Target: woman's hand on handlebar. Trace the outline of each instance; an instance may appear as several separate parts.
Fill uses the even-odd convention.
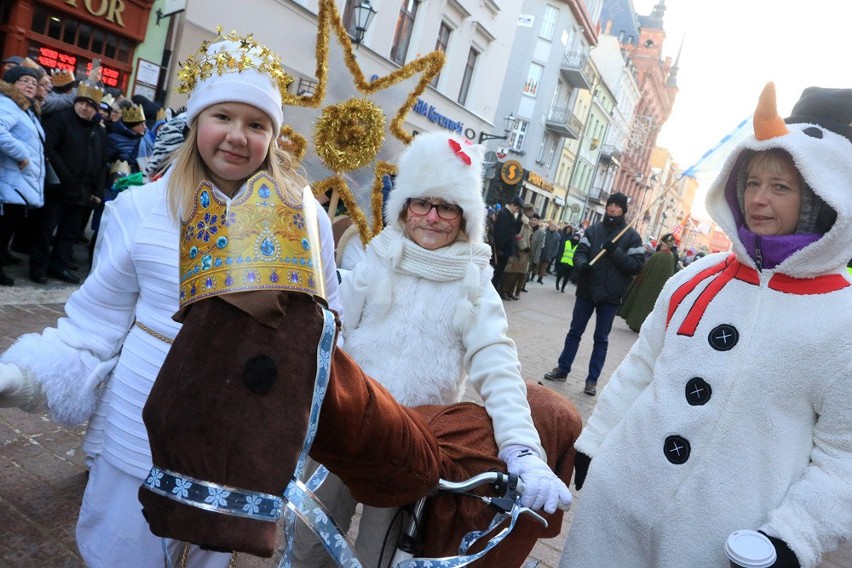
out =
[[[511,445],[500,451],[499,457],[506,463],[508,471],[517,475],[523,480],[523,492],[521,496],[521,505],[534,510],[542,509],[549,514],[556,511],[557,507],[567,509],[572,501],[572,496],[566,484],[554,474],[547,464],[528,447],[520,445]]]

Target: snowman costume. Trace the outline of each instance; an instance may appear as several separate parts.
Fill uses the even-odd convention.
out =
[[[789,546],[802,567],[813,567],[843,539],[852,538],[852,387],[852,288],[844,270],[852,251],[852,90],[807,89],[785,125],[774,110],[774,86],[769,85],[755,114],[755,135],[738,144],[706,197],[709,212],[731,238],[734,252],[713,254],[695,262],[667,282],[632,349],[611,378],[575,447],[591,460],[559,568],[595,567],[716,568],[729,565],[723,548],[728,534],[739,529],[759,530]],[[746,161],[755,152],[779,147],[789,153],[807,185],[837,216],[822,235],[789,235],[775,262],[763,262],[777,237],[757,237],[756,242],[744,242],[744,220],[736,195]],[[825,112],[846,114],[835,122]]]

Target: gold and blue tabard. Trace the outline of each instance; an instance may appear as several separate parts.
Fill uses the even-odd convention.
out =
[[[314,228],[316,223],[315,212],[305,208],[303,204],[292,204],[267,172],[259,172],[248,180],[243,191],[229,204],[217,198],[210,183],[204,181],[196,191],[192,212],[182,223],[180,255],[180,307],[210,296],[242,291],[277,290],[301,292],[312,295],[322,295],[322,276],[318,235]]]

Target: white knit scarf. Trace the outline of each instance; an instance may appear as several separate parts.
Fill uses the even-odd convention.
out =
[[[454,326],[462,332],[466,330],[472,321],[472,317],[481,292],[481,271],[488,267],[491,253],[490,247],[484,243],[454,242],[447,246],[434,250],[424,249],[406,237],[398,228],[388,226],[370,242],[368,248],[372,248],[379,257],[388,261],[390,270],[397,273],[411,275],[438,282],[464,281],[466,296],[460,299],[454,317]],[[378,284],[373,298],[375,306],[386,313],[393,303],[394,283],[395,278],[383,278]]]

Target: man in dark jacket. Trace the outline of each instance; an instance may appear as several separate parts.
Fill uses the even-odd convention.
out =
[[[496,289],[500,290],[503,273],[510,257],[514,254],[515,238],[520,230],[522,223],[519,211],[526,205],[520,197],[516,197],[498,212],[494,224],[493,235],[496,260],[492,282]]]
[[[106,132],[99,122],[98,111],[103,92],[100,88],[90,82],[81,82],[78,88],[73,107],[58,111],[45,120],[45,153],[60,181],[59,185],[46,187],[45,204],[39,213],[40,217],[30,256],[30,279],[43,285],[50,276],[69,283],[80,283],[80,277],[73,273],[72,249],[78,238],[85,206],[100,204],[106,173]]]
[[[584,392],[593,397],[596,393],[596,384],[604,364],[608,346],[608,337],[618,308],[633,276],[639,273],[644,261],[644,250],[640,235],[630,227],[614,242],[615,237],[626,227],[627,197],[621,193],[613,193],[607,201],[605,216],[603,221],[592,225],[586,230],[574,254],[574,264],[579,274],[572,320],[557,367],[544,375],[544,379],[562,381],[566,380],[577,352],[582,335],[593,312],[596,316],[593,347]],[[601,250],[607,251],[592,266],[591,262]]]

